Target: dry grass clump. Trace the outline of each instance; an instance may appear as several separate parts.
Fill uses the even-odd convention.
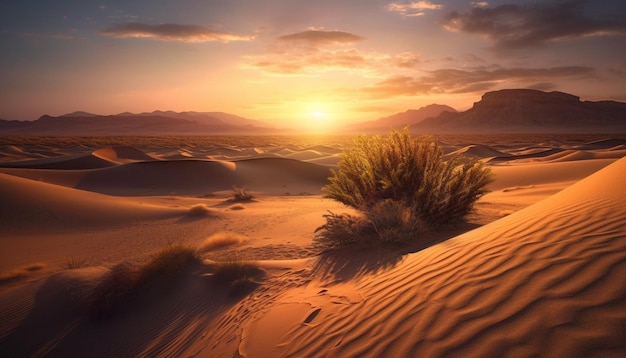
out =
[[[191,206],[190,206],[188,211],[188,215],[196,217],[203,216],[208,216],[214,213],[214,210],[210,208],[205,204],[196,204]]]
[[[447,225],[458,220],[470,212],[475,201],[487,192],[486,187],[493,179],[490,169],[477,159],[458,156],[453,156],[444,162],[442,150],[434,139],[428,136],[413,138],[407,129],[400,131],[394,131],[384,137],[376,136],[361,136],[356,139],[353,146],[343,152],[336,171],[332,169],[328,184],[323,189],[325,196],[361,211],[369,222],[358,231],[368,231],[367,226],[374,230],[379,241],[387,243],[402,243],[411,240],[421,233]],[[353,223],[346,217],[326,216],[327,224],[317,229],[317,240],[332,241],[347,232],[354,232]]]
[[[65,261],[61,266],[62,268],[67,269],[75,269],[82,268],[87,266],[87,259],[83,258],[77,257],[72,256],[65,259]]]
[[[173,244],[164,248],[160,251],[149,261],[141,267],[141,278],[143,282],[155,277],[166,276],[175,276],[182,273],[193,264],[201,262],[196,249],[179,244]]]
[[[338,214],[329,211],[329,214],[322,215],[326,219],[326,223],[315,230],[316,235],[315,240],[316,244],[321,244],[322,248],[329,248],[345,246],[356,243],[372,235],[372,227],[364,216],[351,215],[346,213]]]
[[[126,263],[122,263],[111,268],[110,270],[93,289],[90,296],[90,313],[93,318],[99,319],[108,318],[130,301],[140,283],[140,270],[137,266]]]
[[[200,261],[196,250],[179,244],[173,244],[164,248],[143,265],[136,265],[125,263],[116,265],[100,280],[91,293],[91,300],[90,310],[92,318],[108,318],[127,304],[137,292],[140,287],[152,280],[159,278],[170,278],[181,274],[191,266]]]
[[[257,280],[261,278],[264,274],[263,270],[259,269],[256,263],[252,261],[242,260],[234,260],[232,261],[216,262],[212,265],[213,271],[213,277],[215,281],[221,284],[229,286],[231,295],[238,295],[249,291],[258,285]]]
[[[209,251],[214,249],[228,246],[237,244],[244,241],[245,237],[241,235],[235,233],[227,232],[218,232],[213,234],[203,241],[199,246],[198,251]]]
[[[244,188],[236,187],[238,186],[233,186],[233,191],[230,199],[228,200],[235,202],[245,202],[250,201],[254,199],[254,196]]]

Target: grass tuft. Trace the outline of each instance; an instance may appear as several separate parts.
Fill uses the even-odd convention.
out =
[[[154,279],[175,277],[181,274],[191,266],[201,261],[196,250],[179,244],[173,244],[164,248],[148,261],[142,265],[135,265],[124,263],[114,266],[100,281],[92,291],[90,297],[90,312],[92,317],[98,319],[109,318],[128,304],[141,286]]]
[[[152,278],[162,276],[176,276],[182,273],[193,264],[200,262],[200,259],[197,252],[194,248],[189,247],[179,244],[172,244],[167,246],[160,251],[149,261],[141,267],[141,280],[146,281]]]
[[[82,268],[87,266],[87,259],[72,256],[65,259],[65,261],[61,266],[62,268],[67,269],[75,269]]]
[[[228,246],[237,244],[242,242],[246,238],[243,236],[235,233],[227,232],[218,232],[213,234],[203,241],[199,246],[199,251],[209,251],[214,249]]]
[[[235,202],[243,202],[252,201],[254,198],[254,196],[244,188],[236,187],[238,186],[233,186],[233,191],[229,200]]]
[[[251,289],[258,285],[256,281],[264,275],[264,271],[259,268],[255,262],[243,260],[235,260],[233,261],[215,262],[213,265],[213,277],[216,282],[230,287],[230,293],[233,295],[238,295]]]

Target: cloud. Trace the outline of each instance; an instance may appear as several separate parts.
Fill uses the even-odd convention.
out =
[[[491,8],[482,6],[475,7],[468,13],[461,14],[455,11],[448,13],[444,18],[442,23],[447,30],[451,31],[482,35],[494,43],[494,48],[498,50],[506,50],[531,47],[558,40],[613,34],[626,34],[626,22],[625,18],[606,19],[587,16],[584,11],[585,0],[571,0],[552,3],[539,3],[523,5],[507,4]]]
[[[408,52],[396,54],[387,54],[369,51],[361,51],[353,45],[365,38],[354,34],[341,31],[308,30],[301,32],[280,36],[271,45],[265,54],[250,56],[245,57],[245,67],[257,69],[270,74],[297,75],[310,75],[338,69],[343,69],[373,71],[384,68],[412,68],[419,63],[419,54],[412,52]]]
[[[341,31],[335,31],[317,30],[313,29],[305,31],[281,36],[277,40],[284,42],[306,43],[313,46],[317,46],[341,44],[351,44],[365,39],[357,35]]]
[[[417,78],[408,76],[394,76],[362,90],[374,98],[383,98],[397,96],[410,96],[437,93],[462,93],[483,92],[493,88],[502,83],[523,82],[531,82],[534,87],[541,83],[546,88],[546,83],[541,82],[548,78],[552,79],[561,78],[578,78],[594,76],[593,68],[578,66],[566,66],[541,69],[525,68],[499,68],[492,69],[478,68],[470,70],[448,69],[442,69],[429,72],[426,76]]]
[[[387,10],[393,12],[397,12],[403,15],[408,17],[423,16],[426,10],[438,10],[444,7],[442,5],[434,4],[429,1],[416,1],[418,2],[402,3],[391,3],[387,5]]]
[[[114,26],[100,32],[107,36],[122,38],[151,38],[164,41],[197,42],[207,42],[218,41],[222,42],[241,41],[249,41],[255,38],[253,36],[237,35],[218,31],[205,27],[192,25],[166,24],[153,25],[138,23],[127,23]]]

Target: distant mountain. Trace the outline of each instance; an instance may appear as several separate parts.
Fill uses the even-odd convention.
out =
[[[63,115],[63,117],[95,117],[100,115],[96,114],[95,114],[82,111],[77,111]]]
[[[428,118],[438,116],[444,112],[449,112],[456,113],[457,111],[453,108],[447,105],[431,104],[416,110],[412,109],[373,121],[359,123],[355,125],[347,126],[346,131],[352,131],[373,133],[376,132],[388,132],[391,128],[398,129],[418,123]]]
[[[424,133],[570,133],[626,133],[626,103],[611,101],[580,101],[579,97],[570,94],[559,92],[548,92],[526,89],[507,89],[493,92],[488,92],[483,95],[481,101],[474,103],[472,108],[464,112],[443,112],[439,116],[427,119],[410,127],[413,132]]]
[[[69,135],[73,136],[88,135],[203,135],[226,134],[261,134],[274,133],[278,130],[263,122],[219,112],[202,113],[198,112],[186,112],[156,111],[155,112],[135,114],[127,112],[116,115],[100,115],[83,112],[75,112],[56,117],[45,115],[34,121],[6,121],[0,120],[0,134],[5,135]]]

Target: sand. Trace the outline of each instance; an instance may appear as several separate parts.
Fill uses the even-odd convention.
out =
[[[154,356],[245,357],[462,356],[626,356],[626,188],[623,184],[626,167],[626,143],[622,140],[587,141],[447,142],[445,152],[477,155],[493,169],[496,180],[463,224],[422,238],[415,246],[392,249],[355,247],[322,253],[313,243],[313,230],[323,224],[326,211],[351,212],[347,207],[322,197],[321,187],[339,159],[341,143],[278,143],[267,140],[251,145],[224,144],[173,146],[137,143],[53,145],[39,142],[1,145],[0,151],[0,356]],[[142,263],[167,244],[200,245],[209,235],[237,235],[239,242],[200,253],[205,260],[174,281],[153,282],[142,289],[119,314],[103,321],[89,316],[89,293],[116,263]],[[261,271],[250,288],[236,295],[212,279],[212,264],[225,260],[254,260]],[[230,200],[233,186],[245,187],[255,198],[241,203]]]

